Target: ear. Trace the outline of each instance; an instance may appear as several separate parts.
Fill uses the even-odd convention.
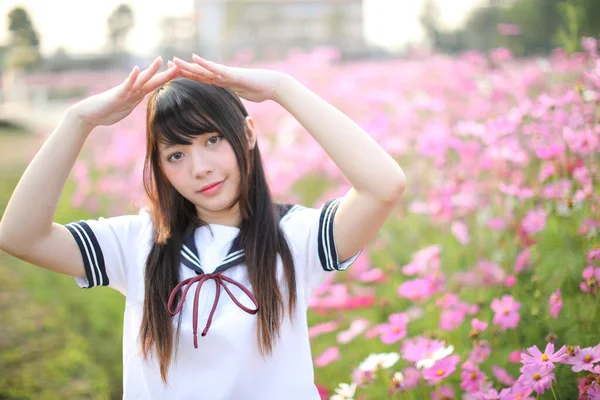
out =
[[[255,126],[254,121],[251,116],[247,116],[245,119],[246,125],[246,135],[248,142],[248,146],[250,150],[254,149],[256,145],[256,137]]]

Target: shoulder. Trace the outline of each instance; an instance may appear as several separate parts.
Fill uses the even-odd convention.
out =
[[[133,214],[109,217],[98,217],[98,219],[92,219],[76,221],[65,225],[72,233],[72,235],[90,237],[92,240],[101,237],[113,237],[121,241],[134,240],[152,234],[152,221],[149,210],[145,209],[140,209],[138,214]]]

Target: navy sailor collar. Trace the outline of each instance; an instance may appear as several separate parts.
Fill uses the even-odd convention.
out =
[[[188,232],[184,240],[181,251],[181,260],[182,264],[196,272],[198,274],[205,274],[202,268],[198,254],[197,248],[195,242],[195,228],[191,228]],[[245,251],[240,248],[239,239],[239,234],[233,241],[227,255],[213,272],[214,273],[222,272],[245,261]]]

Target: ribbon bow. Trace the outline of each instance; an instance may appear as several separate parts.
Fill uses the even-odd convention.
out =
[[[221,287],[223,287],[233,302],[242,310],[252,315],[258,313],[258,303],[255,297],[248,289],[238,282],[226,276],[222,275],[222,271],[209,274],[201,274],[194,277],[183,280],[174,288],[170,295],[168,302],[168,311],[172,317],[178,314],[182,309],[187,292],[194,283],[198,282],[195,293],[193,309],[193,323],[194,347],[198,348],[197,339],[198,307],[199,295],[202,285],[208,280],[213,279],[216,284],[216,290],[215,299],[205,327],[201,335],[202,337],[206,336],[219,300]],[[226,285],[224,281],[228,282],[235,285],[245,292],[248,297],[255,304],[255,309],[246,307],[237,300]],[[178,291],[185,286],[180,300],[175,310],[172,312],[172,304]]]

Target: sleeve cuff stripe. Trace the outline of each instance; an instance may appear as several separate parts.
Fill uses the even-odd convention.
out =
[[[96,286],[107,286],[109,282],[105,269],[104,258],[99,244],[95,235],[87,223],[82,221],[65,225],[75,239],[79,247],[83,259],[87,277],[90,288]]]
[[[324,270],[329,271],[335,270],[338,265],[337,250],[335,246],[334,231],[334,217],[341,200],[339,199],[335,199],[326,203],[323,208],[320,219],[319,228],[319,236],[318,251],[321,264]]]

